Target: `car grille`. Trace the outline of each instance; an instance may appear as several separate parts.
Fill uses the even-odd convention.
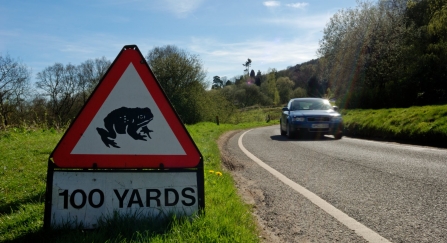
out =
[[[310,122],[326,122],[330,121],[331,118],[329,117],[309,117],[306,119]]]
[[[308,129],[309,132],[327,132],[330,130],[327,128],[315,128],[317,129],[313,128],[315,129]]]

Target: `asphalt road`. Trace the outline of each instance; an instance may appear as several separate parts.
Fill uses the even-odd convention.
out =
[[[229,134],[221,140],[221,149],[226,166],[231,170],[241,194],[247,203],[252,204],[260,225],[263,230],[262,237],[268,242],[372,242],[331,214],[285,183],[247,156],[242,150],[238,141],[242,134],[241,145],[261,161],[295,183],[303,187],[377,235],[391,242],[447,242],[447,150],[428,147],[406,145],[347,138],[336,140],[329,136],[317,139],[310,138],[290,139],[279,135],[279,125],[257,129]]]

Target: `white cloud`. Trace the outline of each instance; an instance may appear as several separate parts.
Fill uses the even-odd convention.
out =
[[[263,4],[268,7],[276,7],[280,6],[280,2],[278,1],[265,1]]]
[[[231,43],[223,43],[213,39],[199,38],[193,38],[190,43],[187,43],[189,51],[199,55],[203,62],[203,66],[208,72],[208,80],[212,80],[212,76],[227,76],[229,79],[235,76],[243,74],[244,67],[242,65],[249,57],[252,61],[252,67],[255,71],[259,70],[263,73],[267,72],[269,68],[275,68],[278,70],[283,70],[289,66],[293,66],[316,58],[316,51],[318,48],[318,42],[310,38],[304,37],[299,38],[287,39],[276,38],[269,40],[255,40],[251,39],[243,42]]]
[[[196,9],[200,7],[205,0],[156,0],[158,1],[152,0],[102,0],[105,4],[114,5],[126,5],[126,7],[132,6],[140,10],[142,9],[149,10],[154,10],[168,12],[173,14],[177,17],[182,18],[186,17],[196,10]]]
[[[174,0],[165,0],[159,3],[163,4],[163,8],[173,13],[178,17],[185,17],[197,9],[204,0],[180,0],[182,1]]]
[[[249,57],[253,62],[251,67],[256,73],[259,69],[263,74],[267,72],[270,67],[279,70],[316,58],[316,51],[319,45],[314,36],[301,36],[287,39],[279,37],[266,39],[251,38],[238,42],[228,43],[212,38],[197,37],[181,40],[151,38],[143,37],[139,38],[118,36],[98,33],[94,35],[80,35],[75,39],[68,40],[55,36],[39,35],[32,38],[35,42],[28,39],[23,39],[35,49],[41,49],[40,43],[45,43],[53,48],[47,50],[37,59],[25,61],[33,70],[34,74],[41,71],[46,67],[58,62],[65,64],[70,63],[77,65],[89,59],[99,58],[104,56],[109,60],[113,61],[123,46],[127,44],[137,44],[143,55],[155,46],[161,46],[167,43],[173,44],[193,54],[197,54],[202,61],[204,69],[207,70],[207,81],[211,82],[213,76],[225,76],[229,79],[243,74],[243,64]],[[151,43],[151,45],[145,45],[140,43]]]
[[[264,23],[277,25],[284,26],[292,26],[296,28],[303,29],[314,29],[323,30],[331,17],[331,15],[329,14],[321,14],[319,15],[304,16],[292,17],[287,17],[265,18],[260,20],[264,22]]]
[[[137,38],[130,36],[121,36],[99,33],[94,34],[88,33],[81,33],[72,38],[68,38],[58,35],[51,35],[43,33],[36,34],[32,33],[28,33],[19,38],[12,36],[12,38],[0,38],[0,53],[4,52],[2,46],[2,40],[5,46],[11,46],[12,41],[16,45],[23,48],[10,48],[11,57],[22,59],[33,71],[33,78],[36,73],[41,71],[46,67],[50,66],[57,62],[65,64],[70,63],[74,65],[78,65],[89,59],[101,58],[103,55],[112,62],[124,46],[130,44],[137,44],[143,55],[146,55],[148,50],[154,47],[143,43],[152,43],[153,45],[160,46],[167,42],[164,40],[153,39],[141,37]],[[5,37],[4,33],[0,33],[0,37]],[[38,53],[36,54],[27,54],[29,53]],[[51,48],[46,47],[51,46]]]
[[[310,4],[304,2],[300,3],[302,2],[298,2],[299,3],[286,4],[286,6],[294,8],[303,9]]]

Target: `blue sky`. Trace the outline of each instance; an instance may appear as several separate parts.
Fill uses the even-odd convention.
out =
[[[136,44],[145,57],[151,48],[167,45],[174,45],[188,52],[199,56],[208,75],[207,81],[211,82],[213,76],[225,76],[229,79],[237,75],[242,75],[244,69],[242,65],[249,57],[252,61],[251,69],[265,73],[271,68],[279,70],[317,58],[316,52],[326,23],[339,9],[356,8],[356,0],[263,1],[259,0],[80,0],[73,1],[27,0],[0,0],[0,53],[18,59],[32,69],[33,79],[38,72],[55,63],[72,64],[77,65],[89,59],[105,57],[113,62],[123,45]]]

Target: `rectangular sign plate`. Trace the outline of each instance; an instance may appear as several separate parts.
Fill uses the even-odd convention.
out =
[[[188,216],[198,211],[200,205],[198,187],[197,171],[166,172],[154,171],[127,171],[123,172],[105,171],[54,171],[51,193],[51,227],[66,225],[71,222],[73,228],[82,222],[83,228],[95,228],[100,217],[109,217],[115,212],[122,214],[146,215],[150,217],[158,217],[172,213]]]
[[[312,124],[312,128],[328,128],[329,126],[329,124]]]

